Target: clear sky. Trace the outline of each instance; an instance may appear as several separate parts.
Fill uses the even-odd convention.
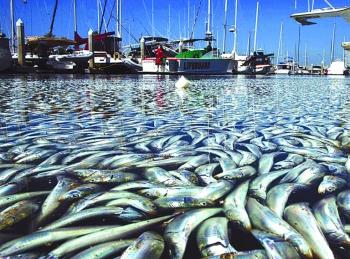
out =
[[[298,38],[298,24],[288,16],[293,13],[307,11],[308,0],[297,0],[297,6],[295,10],[295,0],[260,0],[260,9],[258,33],[258,47],[270,52],[277,54],[281,21],[284,25],[283,50],[284,55],[295,56],[295,51]],[[190,7],[190,27],[192,31],[193,22],[199,7],[198,17],[194,32],[195,37],[203,37],[205,30],[205,23],[207,15],[207,0],[154,0],[154,18],[155,30],[158,35],[166,36],[170,35],[171,39],[188,36],[188,2]],[[350,41],[350,25],[341,18],[319,19],[317,25],[301,27],[300,64],[304,63],[305,46],[307,48],[308,62],[316,64],[321,62],[324,52],[326,64],[329,62],[333,25],[336,21],[336,57],[341,58],[342,54],[341,42],[345,39]],[[55,0],[15,0],[15,19],[21,18],[24,22],[26,35],[41,35],[48,32]],[[134,43],[133,37],[138,38],[142,35],[149,35],[152,31],[151,24],[152,0],[123,0],[123,10],[122,19],[125,30],[123,30],[123,44]],[[238,17],[238,51],[242,54],[246,54],[248,36],[250,31],[253,41],[256,7],[256,0],[239,0]],[[78,32],[85,37],[90,28],[97,30],[97,0],[77,0],[78,10]],[[69,37],[73,37],[73,0],[60,0],[54,30],[54,35]],[[224,4],[225,0],[212,0],[213,10],[213,35],[218,38],[218,47],[222,50],[223,30]],[[10,31],[10,15],[9,6],[10,0],[0,0],[0,22],[2,30],[8,35]],[[106,16],[106,24],[110,18],[108,29],[115,30],[115,9],[112,11],[115,0],[107,0]],[[228,25],[233,25],[234,17],[234,0],[228,0]],[[350,6],[350,0],[328,0],[336,7]],[[227,49],[231,51],[233,44],[233,35],[228,32],[227,43]],[[315,8],[322,8],[327,7],[323,0],[315,0]],[[170,8],[170,28],[169,25],[169,4]],[[103,7],[105,0],[100,0]],[[130,33],[126,32],[130,29]]]

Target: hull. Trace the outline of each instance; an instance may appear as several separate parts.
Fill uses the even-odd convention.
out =
[[[95,64],[94,68],[89,71],[93,73],[112,74],[134,74],[138,73],[141,68],[140,66],[130,61],[119,61],[121,62],[109,63],[99,63]]]
[[[168,58],[163,65],[158,67],[155,62],[155,58],[148,58],[142,61],[143,73],[171,74],[187,74],[208,75],[213,75],[226,74],[231,73],[230,68],[233,67],[233,60],[229,59],[213,59],[191,58]]]
[[[9,48],[9,40],[6,38],[0,38],[0,72],[4,71],[8,69],[12,66],[12,59],[11,54]]]
[[[288,75],[289,75],[293,72],[291,70],[285,69],[277,69],[276,71],[275,69],[275,74]]]

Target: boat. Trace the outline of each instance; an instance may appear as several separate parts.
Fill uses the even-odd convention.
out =
[[[255,75],[265,75],[273,73],[273,66],[271,62],[271,58],[275,55],[273,54],[265,54],[262,49],[257,49],[257,35],[259,16],[259,1],[257,1],[256,10],[255,28],[253,53],[247,56],[244,62],[240,64],[238,64],[237,69],[233,71],[234,74]],[[249,33],[248,42],[248,54],[250,51],[250,35]],[[236,37],[235,40],[236,42]]]
[[[240,66],[238,66],[237,71],[233,72],[236,74],[253,75],[264,75],[273,73],[273,66],[271,62],[271,58],[272,58],[274,54],[264,54],[264,50],[256,50],[258,51],[254,51],[252,55],[248,56],[245,62]]]
[[[10,51],[9,44],[9,40],[6,36],[6,35],[0,32],[0,72],[2,72],[11,68],[12,64],[11,52]]]
[[[212,35],[211,28],[211,1],[208,0],[208,18],[206,34],[204,39],[181,39],[172,43],[179,43],[178,54],[174,57],[167,57],[163,65],[159,67],[156,64],[156,57],[147,57],[141,61],[143,73],[172,74],[197,74],[210,75],[227,74],[231,73],[230,66],[234,60],[222,57],[220,51],[216,48],[212,48],[211,44],[215,40]],[[198,41],[206,41],[208,46],[203,49],[198,49],[192,48],[192,44]],[[184,43],[191,43],[186,47],[184,47]]]
[[[289,57],[284,60],[286,61],[280,62],[275,66],[275,68],[274,73],[276,74],[289,75],[297,73],[298,69],[299,70],[298,66],[294,60],[294,59]]]
[[[329,67],[325,70],[325,74],[328,75],[349,75],[349,71],[345,66],[345,65],[344,61],[340,60],[336,60],[332,62]]]
[[[96,73],[115,74],[133,74],[137,73],[142,70],[142,66],[138,63],[138,61],[133,59],[127,58],[119,58],[116,56],[112,56],[108,53],[105,51],[94,51],[94,65],[92,69],[90,69],[91,74],[92,73]]]

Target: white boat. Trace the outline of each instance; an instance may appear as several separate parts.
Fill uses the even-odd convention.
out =
[[[94,54],[94,67],[93,72],[96,73],[119,74],[133,74],[138,72],[142,70],[142,65],[138,64],[136,60],[133,60],[129,58],[121,59],[117,57],[112,57],[111,55],[104,51],[95,51]]]
[[[83,50],[79,51],[74,51],[74,52],[70,54],[56,55],[50,55],[49,58],[53,58],[57,60],[58,61],[70,61],[76,63],[82,63],[87,62],[92,58],[93,54],[92,52],[86,50]]]
[[[326,69],[326,74],[329,75],[347,75],[349,74],[349,70],[345,67],[345,65],[344,61],[338,60],[334,61],[333,61],[329,67],[329,68]]]
[[[1,33],[0,34],[0,72],[9,69],[12,65],[12,60],[10,51],[9,46],[9,39],[5,37],[5,35]]]
[[[275,67],[274,73],[276,74],[289,75],[297,73],[298,69],[299,69],[297,65],[294,61],[294,59],[292,59],[288,58],[283,62],[278,63]]]

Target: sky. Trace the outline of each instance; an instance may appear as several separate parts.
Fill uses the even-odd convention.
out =
[[[289,17],[292,13],[305,12],[308,8],[308,0],[259,0],[260,9],[257,36],[257,46],[268,53],[273,53],[277,56],[281,23],[284,27],[282,40],[283,44],[281,58],[288,56],[297,58],[296,51],[299,25]],[[195,20],[194,37],[203,37],[205,32],[205,23],[207,19],[207,8],[208,0],[154,0],[154,29],[157,35],[168,37],[172,39],[186,38],[192,29]],[[317,19],[317,24],[312,26],[304,26],[300,28],[301,36],[299,56],[300,64],[304,64],[306,55],[308,64],[320,64],[324,56],[325,64],[329,63],[331,52],[331,41],[334,22],[336,26],[336,37],[335,58],[342,58],[343,53],[341,42],[345,40],[350,40],[350,24],[340,18]],[[150,35],[152,31],[152,0],[123,0],[122,6],[123,44],[132,44],[143,35]],[[25,35],[42,35],[48,33],[55,0],[14,0],[15,6],[15,20],[21,18],[25,25]],[[257,0],[238,0],[238,18],[237,29],[239,54],[246,54],[249,33],[253,42]],[[89,29],[97,30],[98,25],[97,18],[97,0],[76,0],[78,12],[78,31],[82,36],[86,36]],[[73,37],[73,0],[59,0],[54,32],[55,36]],[[213,25],[212,29],[218,48],[223,49],[224,0],[212,0]],[[10,0],[0,0],[0,25],[3,32],[10,35]],[[116,12],[114,6],[116,0],[107,0],[105,20],[109,31],[114,31],[116,26]],[[230,28],[234,22],[234,0],[228,0],[227,24]],[[328,0],[336,7],[350,6],[350,0]],[[233,34],[227,31],[227,53],[233,49]],[[315,8],[323,8],[327,6],[324,0],[315,0]],[[188,5],[190,16],[190,26],[188,26]],[[169,24],[169,5],[170,7],[170,27]],[[100,0],[102,7],[105,0]],[[204,47],[204,43],[197,47]],[[104,25],[102,30],[106,30]]]

